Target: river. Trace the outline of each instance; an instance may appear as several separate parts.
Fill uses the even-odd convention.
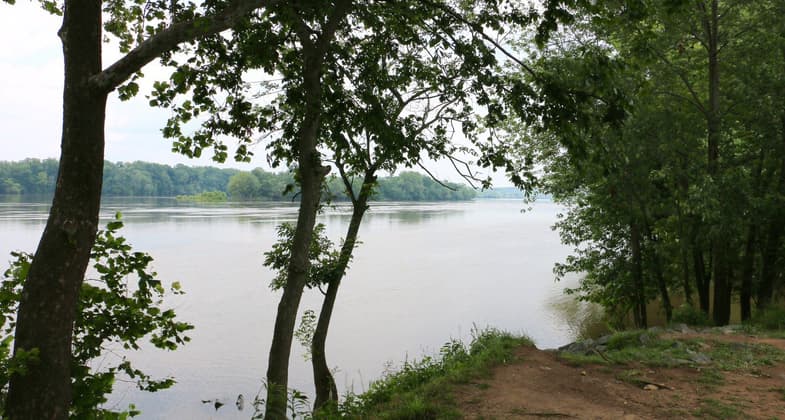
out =
[[[549,202],[536,202],[529,208],[517,200],[478,200],[470,202],[430,203],[373,203],[360,231],[361,243],[340,290],[326,348],[329,364],[337,369],[335,376],[340,391],[363,392],[368,383],[402,361],[437,353],[442,344],[453,338],[469,341],[473,328],[491,326],[532,337],[540,349],[554,347],[570,342],[570,333],[552,307],[565,285],[554,282],[553,264],[564,259],[569,251],[551,228],[561,207]],[[155,376],[174,376],[178,383],[171,389],[150,394],[137,391],[128,383],[118,382],[108,406],[121,409],[132,403],[142,411],[141,419],[249,419],[253,410],[248,407],[261,388],[279,293],[268,288],[272,273],[262,266],[263,254],[275,242],[275,225],[296,219],[296,207],[289,203],[195,205],[163,199],[106,199],[102,206],[102,224],[121,211],[126,225],[122,232],[136,250],[148,252],[155,258],[154,269],[165,283],[179,281],[187,294],[168,299],[166,304],[175,308],[180,318],[197,326],[190,334],[192,341],[174,353],[148,347],[127,355],[140,369]],[[49,207],[45,201],[0,202],[0,252],[4,268],[11,250],[33,251],[42,231]],[[290,369],[290,387],[312,394],[310,363],[304,360],[302,347],[295,342]],[[351,209],[339,204],[319,217],[331,239],[337,242],[345,231]],[[319,291],[306,291],[301,308],[319,310]],[[246,408],[241,412],[233,405],[239,393],[244,395]],[[218,410],[201,400],[217,400],[227,404]]]

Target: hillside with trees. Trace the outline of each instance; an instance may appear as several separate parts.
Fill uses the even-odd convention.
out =
[[[175,166],[146,162],[114,163],[106,161],[104,167],[103,195],[114,197],[166,197],[185,196],[214,191],[224,192],[234,201],[289,201],[296,197],[295,180],[291,172],[272,172],[257,168],[251,171],[211,167],[193,167],[180,164]],[[464,185],[444,181],[438,182],[425,175],[414,172],[403,172],[395,176],[380,178],[373,199],[380,201],[441,201],[472,200],[476,194],[474,190]],[[50,195],[54,192],[58,164],[55,159],[26,159],[18,162],[0,162],[0,194],[11,195],[25,194]],[[347,201],[344,184],[339,177],[327,177],[324,196],[335,201]]]

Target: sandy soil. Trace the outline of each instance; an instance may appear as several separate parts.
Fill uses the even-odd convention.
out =
[[[522,347],[518,352],[516,361],[495,369],[491,378],[461,386],[456,394],[460,410],[467,419],[566,418],[593,419],[659,419],[706,418],[785,419],[785,364],[766,366],[735,372],[720,371],[715,367],[651,368],[635,364],[620,366],[591,365],[575,366],[559,358],[555,352]],[[729,335],[679,334],[684,338],[704,338],[721,341],[767,343],[785,350],[785,340],[765,339],[733,334]],[[706,379],[712,373],[720,374],[725,378],[719,384]]]

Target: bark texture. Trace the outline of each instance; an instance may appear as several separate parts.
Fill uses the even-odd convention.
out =
[[[71,339],[79,292],[96,234],[102,182],[104,143],[104,116],[107,93],[89,87],[89,78],[101,71],[101,0],[69,0],[65,6],[63,23],[60,32],[65,60],[64,107],[60,166],[50,215],[26,280],[18,313],[14,353],[38,349],[39,360],[29,365],[26,374],[11,376],[5,415],[11,419],[67,419],[71,400]]]

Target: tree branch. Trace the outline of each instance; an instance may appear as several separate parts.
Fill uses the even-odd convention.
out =
[[[457,189],[446,184],[436,178],[421,162],[422,161],[417,161],[417,165],[428,174],[431,179],[445,188],[446,188],[452,191],[457,191]]]
[[[215,15],[200,17],[191,20],[175,23],[143,42],[123,57],[107,68],[90,78],[90,86],[100,91],[110,92],[147,64],[164,53],[171,50],[181,43],[221,32],[230,28],[245,18],[254,10],[273,4],[277,0],[235,0],[229,8]]]
[[[427,4],[446,13],[469,27],[475,33],[493,45],[504,55],[516,63],[528,73],[536,79],[537,75],[532,68],[527,65],[520,59],[514,55],[502,46],[495,40],[484,32],[483,28],[478,23],[471,22],[449,7],[443,4],[432,2],[428,0],[421,0],[422,2]]]

